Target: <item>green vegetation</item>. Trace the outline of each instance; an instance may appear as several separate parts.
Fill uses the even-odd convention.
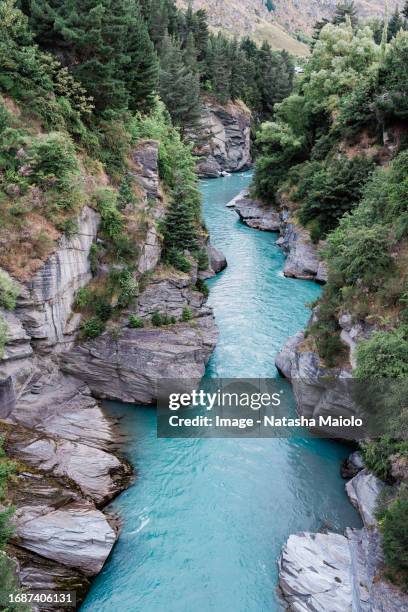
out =
[[[19,289],[17,285],[8,274],[4,271],[0,269],[0,308],[3,308],[7,310],[14,310],[16,303],[16,299],[19,293]]]
[[[139,316],[132,314],[129,317],[129,327],[135,329],[144,327],[144,321]]]
[[[151,318],[151,322],[153,326],[158,327],[170,325],[176,323],[176,318],[173,316],[168,315],[164,313],[160,313],[159,311],[155,311],[152,316]]]
[[[187,322],[191,320],[192,318],[192,313],[191,309],[187,306],[183,308],[182,316],[182,320],[183,322]]]
[[[408,492],[405,486],[402,486],[395,498],[390,501],[380,515],[380,523],[383,536],[383,543],[384,553],[387,571],[387,577],[398,583],[406,590],[408,590],[408,525],[407,521],[408,511]]]

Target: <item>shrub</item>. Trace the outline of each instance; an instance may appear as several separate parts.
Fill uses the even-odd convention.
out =
[[[0,308],[4,308],[7,310],[14,310],[16,304],[16,300],[19,294],[19,290],[18,286],[12,279],[6,271],[0,270]]]
[[[95,194],[96,206],[101,215],[101,229],[104,235],[109,239],[113,241],[121,237],[124,229],[124,218],[121,212],[117,208],[117,194],[115,190],[108,188],[96,190]]]
[[[191,271],[191,263],[183,253],[178,250],[174,248],[170,248],[166,253],[166,262],[171,265],[178,270],[187,273]]]
[[[356,377],[365,380],[372,380],[384,378],[398,378],[408,376],[408,342],[404,337],[400,330],[389,332],[375,332],[370,339],[360,342],[357,349],[357,367],[355,373]]]
[[[123,308],[129,306],[133,300],[137,297],[139,289],[137,280],[136,280],[132,271],[128,269],[123,269],[118,276],[118,283],[120,291],[118,298],[118,305]]]
[[[204,271],[208,269],[209,265],[209,259],[207,251],[203,249],[198,252],[197,258],[198,270],[200,271]]]
[[[402,486],[399,493],[395,499],[390,502],[381,517],[380,523],[383,536],[383,547],[388,577],[402,585],[408,591],[408,491]]]
[[[97,318],[104,322],[108,321],[112,315],[113,309],[110,303],[105,296],[101,295],[102,296],[97,296],[95,300],[93,305],[93,309]]]
[[[82,337],[85,339],[93,339],[101,335],[105,329],[105,324],[98,316],[93,316],[87,320],[83,325],[82,330]]]
[[[73,179],[76,175],[79,175],[79,168],[74,145],[69,137],[59,132],[53,132],[46,135],[42,135],[32,139],[27,146],[27,156],[24,162],[30,166],[31,171],[30,180],[38,185],[45,187],[52,186],[59,190],[70,193],[72,189]],[[73,201],[67,198],[64,202],[68,208],[73,207]]]
[[[389,273],[393,263],[389,251],[389,241],[387,229],[378,223],[370,227],[354,225],[352,216],[346,216],[338,228],[329,236],[327,254],[329,258],[330,268],[343,277],[343,284],[356,284],[360,282],[369,288],[373,288],[381,284],[382,278],[385,273]]]
[[[191,309],[187,306],[183,308],[182,316],[182,320],[185,322],[187,322],[191,320],[192,318],[192,313]]]
[[[198,278],[196,284],[196,290],[203,294],[206,297],[208,297],[210,292],[209,288],[206,284],[202,279]]]
[[[93,300],[94,296],[93,292],[87,287],[81,287],[78,291],[75,297],[75,301],[74,303],[76,308],[81,309],[85,308],[91,304]]]
[[[143,328],[144,326],[144,320],[139,317],[133,314],[132,313],[129,317],[129,327],[132,328]]]
[[[382,480],[387,481],[391,481],[391,469],[390,456],[397,452],[398,443],[386,436],[384,436],[377,440],[367,441],[362,444],[362,450],[365,463],[368,469],[373,472]]]
[[[300,181],[296,195],[298,199],[303,196],[304,201],[299,214],[300,221],[304,224],[317,220],[322,237],[337,226],[338,220],[347,212],[357,205],[362,196],[362,190],[373,169],[373,162],[363,157],[356,157],[352,160],[342,157],[331,162],[327,165],[319,167],[316,162],[309,165],[308,170],[304,178]]]
[[[151,320],[152,324],[156,327],[159,327],[168,325],[176,323],[176,320],[174,316],[170,316],[166,314],[159,313],[158,311],[155,311],[152,316]]]

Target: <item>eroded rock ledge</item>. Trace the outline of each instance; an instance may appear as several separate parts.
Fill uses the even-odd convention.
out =
[[[285,276],[299,279],[314,280],[322,284],[327,283],[327,269],[318,252],[319,247],[313,244],[308,231],[296,223],[291,217],[288,209],[283,204],[279,208],[264,203],[250,197],[249,191],[244,190],[230,202],[226,205],[235,210],[243,222],[251,228],[267,231],[279,232],[280,236],[277,240],[277,244],[281,247],[287,256],[283,272]]]

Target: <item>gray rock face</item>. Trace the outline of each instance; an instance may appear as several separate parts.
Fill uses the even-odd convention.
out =
[[[198,291],[194,289],[197,278],[196,270],[193,270],[191,274],[185,274],[166,271],[164,275],[159,271],[153,274],[149,280],[145,288],[139,297],[137,307],[137,315],[144,319],[150,319],[154,312],[176,317],[177,321],[181,318],[185,307],[189,308],[193,316],[196,317],[213,314],[211,308],[205,305],[206,298]]]
[[[116,533],[102,512],[82,503],[77,503],[63,508],[34,514],[33,518],[27,519],[28,509],[17,518],[16,537],[19,545],[38,554],[61,564],[79,569],[87,576],[95,575],[100,571],[116,540]]]
[[[362,340],[368,339],[375,329],[375,327],[364,321],[354,321],[350,313],[345,313],[339,317],[339,324],[342,329],[341,336],[340,334],[341,340],[349,347],[351,367],[356,368],[356,351],[358,343]]]
[[[375,526],[377,522],[375,515],[378,497],[385,485],[373,474],[364,469],[358,473],[355,477],[346,484],[346,490],[351,502],[358,510],[362,517],[364,524],[367,528]]]
[[[10,414],[15,406],[16,399],[12,379],[9,377],[0,381],[0,419],[6,419]]]
[[[104,505],[127,486],[131,475],[130,465],[110,452],[119,439],[114,423],[105,417],[89,390],[81,381],[62,375],[51,361],[43,364],[43,374],[18,400],[9,417],[6,429],[6,448],[8,456],[24,462],[25,468],[15,485],[10,486],[12,499],[16,507],[16,531],[15,540],[17,555],[23,567],[20,577],[23,587],[42,588],[47,566],[51,564],[51,581],[62,575],[81,589],[88,584],[84,576],[96,574],[101,568],[116,541],[116,532],[110,521],[96,506]],[[33,552],[26,564],[27,550]],[[77,568],[73,572],[68,567]]]
[[[206,364],[216,344],[217,330],[212,315],[196,319],[193,325],[182,323],[168,327],[141,329],[124,329],[120,338],[116,340],[106,333],[94,340],[90,341],[62,356],[61,365],[63,370],[87,382],[94,394],[98,397],[132,403],[151,404],[157,399],[156,385],[158,378],[198,380],[203,376]]]
[[[318,420],[320,416],[358,416],[359,412],[351,396],[349,383],[352,372],[348,369],[330,369],[323,366],[317,353],[309,350],[304,350],[301,346],[304,340],[304,332],[299,332],[296,336],[290,337],[276,358],[275,364],[280,373],[291,381],[299,414],[308,418],[314,418]],[[330,429],[325,433],[331,433]]]
[[[242,102],[231,102],[224,106],[209,98],[204,101],[201,123],[201,129],[193,136],[196,143],[193,153],[200,158],[197,164],[197,169],[199,176],[213,178],[220,177],[222,172],[233,172],[246,169],[251,166],[250,140],[251,112]]]
[[[33,350],[30,343],[31,339],[23,327],[21,322],[14,313],[0,309],[0,315],[6,323],[7,327],[7,338],[3,356],[0,362],[0,379],[4,380],[3,386],[0,383],[0,398],[2,393],[6,393],[7,388],[7,400],[5,396],[2,403],[0,400],[0,415],[7,416],[7,405],[11,410],[12,405],[11,398],[16,397],[33,374],[35,370],[32,357],[33,355]]]
[[[284,272],[285,276],[290,277],[309,280],[315,280],[321,283],[327,282],[327,269],[325,264],[318,255],[316,247],[312,242],[308,231],[293,223],[283,221],[281,227],[281,236],[278,241],[278,244],[284,251],[288,255],[285,263]],[[282,218],[283,220],[286,215],[284,211]]]
[[[98,214],[86,205],[80,213],[78,220],[79,233],[70,238],[63,236],[60,240],[57,250],[48,259],[42,268],[25,284],[25,288],[18,300],[16,314],[33,343],[37,351],[47,351],[53,348],[67,349],[72,343],[76,333],[68,326],[71,315],[71,311],[75,296],[79,288],[88,283],[91,278],[89,255],[90,248],[96,237],[100,218]]]
[[[227,204],[227,206],[234,209],[245,224],[252,228],[261,230],[278,232],[281,225],[280,214],[274,207],[264,204],[257,200],[251,199],[247,191],[243,191],[235,198]]]
[[[132,174],[137,180],[146,192],[148,198],[155,199],[161,197],[159,178],[158,162],[159,142],[154,140],[145,140],[139,142],[132,150],[132,158],[134,165],[132,170]]]
[[[298,612],[352,612],[352,598],[351,559],[348,541],[344,536],[336,534],[304,533],[289,536],[283,549],[279,564],[279,586],[291,611]]]
[[[17,565],[17,573],[21,582],[28,591],[35,589],[57,591],[64,585],[64,589],[76,591],[77,605],[82,602],[90,585],[89,580],[82,574],[78,570],[53,562],[21,548],[9,544],[7,548],[10,557]],[[36,605],[32,607],[33,612],[55,612],[56,608],[51,605],[42,604],[39,606]]]
[[[225,255],[221,251],[210,244],[207,249],[209,258],[209,263],[212,270],[216,275],[227,267],[227,261]]]
[[[99,505],[105,504],[121,490],[123,483],[132,474],[129,466],[114,455],[103,450],[79,442],[75,442],[53,437],[27,430],[16,428],[8,433],[7,444],[8,456],[21,459],[29,466],[58,478],[71,480],[81,491],[84,496]]]

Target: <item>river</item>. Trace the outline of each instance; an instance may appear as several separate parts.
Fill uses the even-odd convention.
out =
[[[111,508],[122,516],[124,524],[120,539],[105,567],[95,581],[81,611],[100,612],[274,612],[282,609],[277,593],[277,560],[282,546],[290,533],[327,527],[340,532],[347,526],[360,526],[360,520],[345,495],[344,482],[339,475],[339,465],[349,450],[340,444],[323,440],[301,439],[156,439],[155,410],[150,408],[109,403],[107,409],[113,416],[120,416],[127,439],[126,452],[138,472],[136,483],[111,504]],[[287,338],[304,327],[310,314],[307,304],[319,296],[321,288],[313,282],[286,279],[282,273],[284,256],[275,243],[276,235],[252,230],[241,223],[234,212],[224,205],[250,182],[250,172],[200,183],[204,199],[204,216],[213,244],[226,254],[229,265],[226,271],[208,282],[211,291],[209,301],[213,307],[220,332],[219,342],[207,368],[208,376],[231,377],[275,377],[274,357]]]

